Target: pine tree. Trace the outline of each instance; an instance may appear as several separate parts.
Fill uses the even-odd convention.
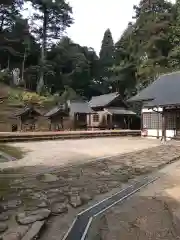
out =
[[[41,25],[36,28],[34,28],[34,33],[38,36],[41,41],[41,61],[40,59],[41,67],[39,83],[37,85],[37,91],[39,94],[42,90],[44,86],[44,67],[46,64],[46,53],[47,47],[51,42],[52,40],[59,39],[62,35],[63,31],[68,27],[69,27],[72,22],[71,16],[72,10],[68,3],[67,3],[63,0],[28,0],[31,2],[34,9],[36,11],[33,17],[35,21],[37,20],[41,22]]]
[[[109,82],[108,82],[111,75],[110,70],[114,63],[114,44],[112,36],[110,29],[107,29],[104,34],[103,41],[102,39],[102,44],[100,52],[100,56],[99,63],[100,70],[99,75],[101,83],[103,86],[103,91],[108,91],[109,86]]]

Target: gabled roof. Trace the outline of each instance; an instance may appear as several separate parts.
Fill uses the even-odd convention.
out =
[[[61,105],[58,105],[54,107],[48,112],[43,116],[47,117],[51,117],[56,115],[61,112],[64,113],[65,113],[66,109],[65,111],[65,105],[63,104],[59,104]]]
[[[147,101],[148,106],[160,106],[173,105],[180,104],[180,72],[173,72],[173,73],[162,75],[155,81],[146,88],[136,95],[128,100],[130,102],[142,102]]]
[[[93,96],[89,103],[92,108],[99,107],[104,107],[108,105],[110,103],[115,99],[120,96],[119,93],[116,92],[112,93],[111,93],[98,96],[94,97]]]
[[[75,113],[91,113],[93,112],[91,108],[89,103],[84,101],[74,101],[76,100],[70,102],[70,110]]]
[[[33,107],[26,107],[13,115],[16,117],[21,116],[23,116],[29,113],[29,112],[34,113],[40,116],[41,116],[41,115],[40,111],[39,111]]]
[[[69,108],[71,112],[76,113],[91,113],[93,112],[88,102],[83,101],[79,100],[73,100],[69,102]],[[49,111],[49,112],[44,115],[46,117],[51,117],[56,115],[61,112],[64,114],[68,114],[68,110],[66,105],[65,107],[65,104],[62,105],[56,106]]]

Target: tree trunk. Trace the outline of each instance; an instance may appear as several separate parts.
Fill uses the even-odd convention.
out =
[[[21,80],[24,85],[25,89],[26,88],[26,84],[24,80],[24,72],[25,68],[26,56],[26,47],[24,53],[23,59],[22,66],[21,72],[22,70]]]
[[[4,23],[5,19],[5,15],[4,17],[5,14],[3,14],[1,18],[0,31],[1,33],[3,30]]]
[[[39,81],[37,85],[37,92],[40,94],[44,86],[44,68],[46,57],[46,48],[47,32],[48,15],[48,14],[46,6],[44,6],[43,23],[43,31],[42,35],[43,35],[41,51],[41,61],[40,59],[41,64],[40,75]]]
[[[7,65],[7,69],[10,70],[10,55],[8,53],[8,60]]]

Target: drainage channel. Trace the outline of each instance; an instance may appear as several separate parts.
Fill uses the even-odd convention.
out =
[[[105,199],[82,212],[79,213],[74,221],[66,234],[62,240],[84,240],[89,227],[91,222],[93,218],[103,213],[118,203],[119,203],[131,196],[142,188],[155,181],[159,177],[146,177],[139,181],[138,181],[126,188],[108,198]]]

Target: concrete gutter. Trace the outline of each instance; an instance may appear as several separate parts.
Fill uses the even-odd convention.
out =
[[[110,197],[105,199],[89,208],[84,211],[79,213],[73,222],[71,226],[66,234],[62,240],[75,240],[73,239],[79,240],[83,240],[87,239],[89,229],[94,219],[101,215],[112,207],[121,202],[122,202],[134,194],[139,191],[144,187],[158,179],[158,177],[146,177],[138,181],[137,181],[133,184]]]

